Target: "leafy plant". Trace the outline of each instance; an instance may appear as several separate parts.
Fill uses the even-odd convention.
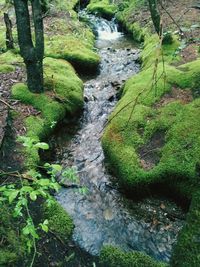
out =
[[[14,206],[13,211],[13,216],[20,219],[20,220],[24,219],[24,223],[21,230],[22,234],[26,237],[26,242],[27,250],[30,254],[33,248],[34,252],[30,265],[32,267],[37,253],[36,245],[36,241],[40,238],[39,230],[46,232],[49,230],[48,225],[48,220],[46,219],[42,222],[35,226],[31,213],[29,209],[31,203],[34,202],[39,198],[41,198],[46,201],[47,205],[50,206],[54,201],[50,193],[53,191],[59,192],[60,187],[59,183],[55,180],[57,175],[62,175],[63,179],[67,179],[78,182],[79,180],[74,168],[70,168],[63,170],[62,166],[58,164],[53,164],[45,163],[43,168],[46,172],[48,176],[44,177],[40,172],[34,169],[22,174],[18,172],[8,173],[0,172],[0,176],[5,176],[9,175],[18,178],[18,182],[1,186],[0,189],[0,204],[3,203]],[[17,139],[24,144],[22,145],[29,148],[38,148],[45,150],[49,148],[48,144],[42,142],[38,142],[33,138],[21,136]]]

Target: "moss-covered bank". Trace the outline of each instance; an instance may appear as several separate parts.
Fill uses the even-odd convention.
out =
[[[35,116],[29,116],[25,119],[24,123],[27,130],[26,136],[31,138],[36,141],[43,139],[48,136],[55,126],[66,116],[70,117],[81,110],[83,103],[83,82],[78,78],[70,64],[64,61],[50,58],[45,58],[44,62],[45,82],[46,89],[44,94],[34,94],[29,91],[26,85],[22,84],[17,84],[12,87],[12,97],[23,102],[25,104],[30,105],[39,111],[41,115]],[[31,150],[26,148],[26,164],[27,168],[34,168],[39,162],[38,148],[31,148]]]
[[[127,1],[121,4],[121,8],[116,15],[118,19],[137,41],[144,41],[144,46],[141,54],[142,68],[141,72],[127,81],[124,86],[122,96],[114,111],[111,115],[102,140],[103,149],[111,170],[115,175],[122,187],[131,192],[133,197],[149,192],[149,189],[160,190],[161,187],[175,197],[182,197],[192,201],[186,224],[179,236],[177,245],[174,251],[171,266],[199,266],[199,239],[200,234],[199,219],[199,187],[200,129],[199,125],[200,105],[199,91],[200,59],[184,64],[179,63],[179,43],[176,37],[161,45],[157,36],[151,33],[151,22],[146,23],[146,27],[141,28],[142,24],[135,20],[138,8],[142,5],[143,1]],[[130,255],[117,251],[118,257],[123,260],[120,266],[146,266],[142,263],[135,264]],[[117,266],[118,262],[111,257],[110,248],[103,249],[110,261],[103,260],[107,266]],[[124,263],[128,257],[128,263]]]
[[[163,46],[163,51],[165,62],[164,70],[161,55],[157,65],[156,60],[159,50],[156,35],[146,39],[146,44],[142,53],[143,65],[143,70],[137,75],[127,81],[124,87],[122,97],[110,118],[110,122],[106,130],[102,141],[105,154],[115,173],[120,178],[120,182],[125,188],[140,189],[153,183],[166,183],[174,188],[182,195],[190,199],[196,187],[198,179],[197,170],[197,166],[199,162],[199,134],[200,130],[198,122],[199,112],[199,98],[194,99],[191,103],[186,103],[188,99],[184,99],[184,95],[189,96],[193,92],[197,93],[200,60],[185,64],[177,68],[168,64],[171,60],[168,55],[175,53],[176,45],[167,45]],[[159,132],[163,134],[164,143],[153,147],[147,151],[154,137]],[[155,86],[153,78],[155,71],[158,78]],[[149,162],[147,155],[155,158],[155,162]],[[173,97],[169,94],[178,94]]]
[[[157,262],[150,257],[140,252],[133,252],[125,253],[120,250],[120,249],[109,246],[107,246],[102,249],[100,257],[100,263],[102,267],[167,267],[168,265],[164,263],[158,262]]]
[[[78,1],[51,1],[51,8],[48,17],[44,20],[45,32],[45,52],[46,56],[44,60],[44,93],[40,94],[35,94],[30,92],[24,83],[15,84],[12,88],[12,98],[21,102],[21,111],[20,104],[16,111],[12,111],[14,121],[18,119],[19,127],[24,127],[25,131],[25,136],[37,143],[42,140],[46,141],[54,128],[65,118],[71,118],[81,111],[83,104],[83,82],[80,80],[71,64],[75,66],[77,70],[87,73],[98,68],[99,61],[99,57],[94,50],[94,36],[87,26],[79,22],[78,17],[73,9]],[[28,261],[32,254],[28,255],[26,244],[21,233],[23,222],[12,219],[12,210],[6,205],[0,209],[2,216],[0,233],[3,238],[2,245],[0,248],[0,266],[17,266],[28,265]],[[40,216],[41,221],[48,219],[48,225],[50,232],[54,238],[50,237],[51,248],[46,248],[52,250],[56,255],[57,243],[66,243],[65,251],[73,229],[73,223],[71,219],[61,206],[55,201],[51,207],[39,203],[35,204],[38,210],[36,217]],[[0,74],[8,74],[12,79],[12,72],[18,71],[22,74],[25,73],[23,61],[19,54],[15,26],[14,29],[16,50],[5,52],[5,38],[4,34],[0,35],[0,44],[1,48],[0,61]],[[23,147],[21,153],[24,157],[24,170],[36,169],[40,161],[39,150],[36,146],[30,147]],[[38,245],[40,247],[42,242],[49,239],[49,235],[45,237],[45,233],[41,233],[41,239]],[[7,6],[1,1],[1,13],[7,10]],[[0,28],[3,34],[5,31],[5,27],[0,19]],[[65,259],[58,257],[60,266],[64,264]],[[13,8],[9,6],[11,17],[14,20]],[[23,110],[30,110],[30,115]],[[40,252],[47,253],[42,248]],[[33,218],[35,212],[33,208]]]
[[[116,6],[113,2],[112,5],[109,0],[99,0],[101,1],[95,0],[91,0],[88,6],[87,5],[87,10],[93,13],[97,14],[102,17],[109,19],[113,18],[115,14],[117,11],[117,4]]]
[[[82,109],[83,103],[83,84],[76,74],[71,64],[63,60],[50,58],[45,58],[44,62],[45,82],[45,92],[42,94],[35,94],[30,92],[25,84],[19,83],[13,86],[12,91],[12,97],[23,104],[22,114],[13,117],[13,120],[21,118],[20,124],[26,128],[26,136],[37,143],[41,140],[46,140],[57,124],[67,116],[69,118],[73,116]],[[28,259],[32,256],[27,254],[26,245],[23,235],[21,235],[22,224],[12,218],[12,210],[5,205],[2,212],[2,217],[0,233],[4,239],[3,246],[0,250],[0,266],[19,266],[23,260],[28,264]],[[41,222],[48,218],[50,231],[56,234],[63,242],[67,242],[72,233],[73,225],[72,221],[68,215],[60,205],[55,201],[51,207],[38,205],[38,213],[43,214],[40,216]],[[21,152],[24,157],[24,161],[23,165],[25,170],[36,169],[40,160],[38,147],[23,147]],[[17,63],[23,69],[23,64],[21,58],[10,52],[0,55],[1,66],[4,73],[15,70]],[[33,108],[37,111],[33,115],[23,114],[23,109]],[[7,209],[7,215],[3,210]],[[52,246],[56,242],[52,241]],[[41,234],[42,239],[44,234]]]
[[[187,216],[186,223],[178,238],[178,242],[174,250],[171,262],[171,266],[174,267],[195,267],[200,266],[200,189],[198,192],[194,194],[189,212]]]

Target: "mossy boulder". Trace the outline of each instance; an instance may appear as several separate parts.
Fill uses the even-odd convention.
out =
[[[109,246],[105,246],[102,250],[100,256],[100,265],[103,267],[167,267],[168,265],[164,263],[158,262],[154,260],[149,256],[143,253],[139,252],[123,252],[119,249],[114,247]]]

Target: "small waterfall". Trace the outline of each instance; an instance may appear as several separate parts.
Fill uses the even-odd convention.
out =
[[[118,31],[118,27],[114,19],[111,21],[107,21],[102,19],[98,21],[100,22],[96,24],[98,36],[99,41],[100,40],[115,40],[121,37],[122,37],[123,34],[122,33]]]
[[[91,27],[97,36],[98,40],[102,40],[109,41],[115,40],[123,36],[123,33],[118,30],[118,26],[115,19],[113,17],[113,19],[109,21],[105,19],[97,17],[91,14],[89,14],[84,10],[79,13],[80,17],[83,17],[88,19]]]

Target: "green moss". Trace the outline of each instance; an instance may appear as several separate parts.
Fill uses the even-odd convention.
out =
[[[134,0],[129,0],[125,1],[122,1],[124,2],[118,4],[118,12],[116,13],[116,17],[117,19],[122,25],[132,36],[134,40],[139,42],[143,42],[148,31],[147,26],[146,24],[145,27],[138,22],[138,20],[134,18],[133,14],[137,13],[135,12],[140,12],[140,10],[144,5],[144,1]]]
[[[54,201],[49,208],[46,203],[45,205],[44,203],[44,208],[43,206],[45,218],[47,218],[49,222],[49,224],[48,225],[50,230],[56,233],[64,240],[65,240],[69,239],[72,233],[73,227],[74,227],[73,224],[72,220],[66,212],[57,201]]]
[[[55,121],[57,121],[61,119],[65,116],[65,110],[62,104],[60,104],[56,101],[54,101],[49,97],[45,94],[37,94],[31,93],[28,89],[26,85],[22,84],[17,84],[13,86],[12,91],[12,96],[16,99],[20,100],[24,103],[32,106],[40,111],[41,111],[42,115],[45,119],[45,123],[50,127],[51,124]]]
[[[100,60],[99,56],[93,51],[91,46],[86,46],[85,41],[82,40],[78,38],[72,36],[68,36],[56,35],[57,36],[47,37],[46,40],[46,55],[50,57],[64,59],[70,62],[77,70],[78,71],[84,73],[89,73],[92,71],[96,71],[98,67]]]
[[[14,50],[10,50],[6,52],[1,54],[0,57],[0,63],[1,65],[3,64],[16,65],[20,64],[19,65],[23,64],[23,60],[19,54],[16,54],[18,53]]]
[[[143,253],[139,252],[132,252],[126,253],[121,251],[120,249],[109,246],[107,246],[102,249],[100,256],[100,263],[102,267],[166,267],[167,265],[163,263],[157,262],[150,257]]]
[[[189,212],[187,215],[186,223],[184,227],[179,235],[178,239],[177,244],[174,250],[171,262],[171,266],[174,267],[193,267],[200,266],[200,191],[198,191],[198,192],[194,194]]]
[[[100,60],[99,56],[94,50],[94,44],[95,38],[92,32],[88,26],[78,20],[77,16],[73,17],[68,15],[68,21],[66,24],[66,19],[61,17],[56,17],[52,18],[49,27],[50,31],[46,32],[45,39],[45,55],[55,58],[59,58],[67,60],[80,72],[89,73],[97,70]]]
[[[68,10],[72,11],[77,3],[80,1],[76,0],[69,0],[71,1],[65,0],[51,0],[49,1],[50,3],[53,2],[53,4],[55,7],[57,11],[70,11]]]
[[[57,60],[50,58],[45,58],[44,62],[45,76],[45,85],[48,90],[53,90],[56,94],[56,95],[60,97],[64,104],[64,106],[67,112],[73,114],[82,108],[83,104],[83,83],[78,77],[75,72],[73,68],[70,64],[63,60]]]
[[[14,49],[13,51],[8,51],[4,53],[0,54],[0,73],[8,73],[14,71],[15,71],[17,65],[23,65],[21,57],[15,53]]]
[[[162,62],[163,60],[169,64],[175,61],[178,61],[179,58],[176,53],[178,48],[180,44],[176,37],[173,38],[173,42],[170,44],[163,44],[162,46],[162,51],[158,35],[155,34],[151,35],[146,34],[146,38],[145,38],[143,50],[141,54],[142,65],[143,69],[146,69],[155,64],[156,59],[159,59],[159,62]],[[163,58],[162,56],[161,52],[162,54],[163,52]]]
[[[175,44],[164,46],[163,51],[165,59],[165,66],[164,70],[162,62],[158,63],[156,71],[158,79],[156,86],[152,86],[152,81],[155,70],[155,52],[152,50],[155,45],[154,36],[148,39],[150,43],[145,45],[142,55],[143,61],[143,70],[137,75],[128,80],[124,87],[122,97],[110,118],[111,121],[106,130],[102,140],[103,147],[107,160],[116,176],[120,178],[119,182],[126,188],[140,191],[150,184],[159,183],[166,183],[177,191],[177,193],[190,199],[197,183],[198,179],[196,172],[196,165],[199,159],[200,143],[200,127],[198,122],[200,114],[199,97],[191,103],[184,105],[175,99],[170,103],[163,106],[155,107],[166,93],[170,93],[175,84],[179,91],[190,88],[198,88],[199,77],[200,73],[200,60],[195,61],[181,66],[177,68],[168,64],[171,60],[170,51],[174,51],[177,45]],[[141,160],[139,152],[142,147],[150,142],[156,132],[164,132],[165,143],[161,148],[157,148],[156,152],[159,157],[159,161],[148,170],[142,167]],[[129,116],[133,112],[132,117]],[[142,128],[142,134],[140,133]]]
[[[5,65],[0,65],[0,73],[8,73],[14,71],[15,71],[15,67],[10,65],[4,64]]]
[[[96,13],[101,16],[106,18],[111,19],[115,14],[117,10],[117,6],[115,4],[111,4],[110,1],[106,0],[100,0],[102,1],[95,0],[91,0],[89,5],[87,7],[88,10],[93,13]]]
[[[82,81],[78,78],[74,71],[73,67],[68,63],[63,60],[58,60],[50,58],[45,58],[44,63],[45,82],[45,86],[48,90],[41,94],[35,94],[29,91],[26,85],[22,84],[17,84],[12,87],[12,94],[13,98],[17,99],[28,105],[32,106],[36,109],[42,113],[37,116],[30,116],[25,119],[25,124],[27,131],[27,136],[39,141],[49,135],[49,134],[58,122],[62,120],[66,116],[72,116],[82,108],[83,104],[83,85]],[[26,166],[32,168],[37,164],[39,160],[38,149],[36,148],[31,150],[26,148],[25,152],[26,156]]]

